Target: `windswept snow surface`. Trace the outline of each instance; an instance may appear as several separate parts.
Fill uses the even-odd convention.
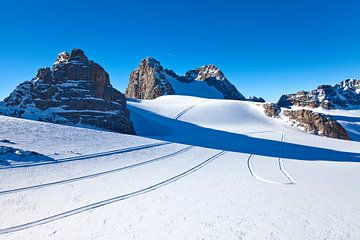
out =
[[[0,116],[0,145],[26,152],[34,151],[50,159],[38,159],[31,162],[11,160],[0,166],[0,239],[210,239],[360,239],[360,142],[332,139],[304,133],[285,124],[281,120],[265,117],[260,103],[225,100],[218,100],[173,95],[161,97],[154,100],[128,101],[131,117],[140,136],[135,136]]]

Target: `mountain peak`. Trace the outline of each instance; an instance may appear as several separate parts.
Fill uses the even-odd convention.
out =
[[[87,61],[88,59],[85,54],[83,50],[76,48],[74,48],[71,52],[70,54],[69,61]]]
[[[163,69],[162,68],[162,67],[159,61],[152,57],[148,57],[144,58],[141,62],[140,65],[146,65],[150,67],[159,68]]]
[[[225,80],[226,78],[222,71],[216,66],[212,64],[210,64],[202,66],[195,70],[190,70],[193,72],[190,74],[194,75],[194,73],[197,73],[197,78],[196,76],[195,80],[205,80],[209,78],[214,78],[221,81]]]

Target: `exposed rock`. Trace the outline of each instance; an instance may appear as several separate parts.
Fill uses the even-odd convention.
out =
[[[166,78],[166,75],[177,75],[173,72],[165,71],[163,67],[160,64],[160,62],[152,58],[147,58],[142,60],[138,68],[131,72],[128,86],[125,92],[125,94],[127,97],[139,99],[153,99],[165,95],[169,95],[174,94],[174,90]]]
[[[272,103],[267,103],[263,104],[264,111],[267,116],[270,117],[278,117],[281,111],[280,107],[276,104]]]
[[[138,68],[131,73],[128,86],[125,92],[125,95],[130,98],[145,99],[153,99],[163,95],[182,94],[188,95],[197,96],[192,90],[193,85],[190,83],[199,82],[204,82],[204,91],[206,87],[214,88],[218,97],[222,97],[228,99],[232,99],[245,100],[245,97],[227,80],[222,71],[213,65],[206,65],[195,70],[191,70],[186,73],[185,76],[178,76],[174,71],[163,68],[160,64],[160,62],[152,58],[147,58],[142,60]],[[177,88],[180,84],[181,91]],[[188,92],[183,90],[188,87]],[[210,98],[215,96],[206,96]]]
[[[339,108],[346,109],[354,107],[360,107],[360,80],[356,79],[348,79],[332,86],[328,85],[321,85],[315,90],[309,91],[300,91],[295,94],[289,94],[281,96],[278,102],[279,106],[284,107],[296,106],[305,107],[312,107],[310,108],[322,107],[326,109],[330,109]]]
[[[262,103],[266,101],[261,97],[251,96],[246,100],[249,101],[254,102],[258,102]]]
[[[308,132],[322,136],[341,139],[350,139],[347,133],[343,127],[329,116],[319,113],[314,112],[310,110],[301,109],[299,110],[286,110],[282,113],[286,116],[289,117],[290,121],[302,128],[307,132]]]
[[[70,125],[76,125],[106,129],[119,132],[134,134],[134,129],[129,117],[129,113],[126,107],[126,101],[124,95],[111,86],[108,73],[99,65],[88,59],[82,50],[75,49],[69,54],[65,52],[59,54],[53,66],[52,71],[48,68],[41,68],[34,79],[25,82],[19,85],[1,104],[0,112],[7,115]]]

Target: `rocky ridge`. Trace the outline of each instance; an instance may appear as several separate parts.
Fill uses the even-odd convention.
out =
[[[246,98],[237,90],[235,86],[230,83],[220,69],[213,65],[206,65],[194,70],[187,71],[184,76],[177,75],[174,71],[166,69],[161,66],[160,62],[152,58],[147,58],[142,60],[138,68],[133,71],[130,75],[128,87],[125,92],[125,95],[130,98],[145,99],[153,99],[165,95],[179,94],[184,92],[184,88],[188,88],[185,92],[189,95],[197,95],[191,89],[194,83],[202,82],[206,84],[203,88],[212,88],[218,93],[215,95],[208,95],[215,98],[220,97],[227,99],[246,100]]]
[[[289,107],[294,106],[314,108],[321,107],[325,109],[351,109],[355,107],[360,107],[360,79],[348,79],[332,86],[330,85],[320,85],[317,89],[310,91],[300,91],[294,94],[290,94],[282,95],[278,101],[278,105],[282,107]]]

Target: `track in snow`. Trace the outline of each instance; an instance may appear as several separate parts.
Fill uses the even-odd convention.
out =
[[[82,180],[94,178],[105,175],[116,173],[125,170],[131,169],[137,167],[155,162],[179,155],[192,149],[195,146],[189,146],[182,149],[166,155],[148,160],[143,162],[138,163],[110,170],[92,174],[79,177],[71,178],[59,181],[52,182],[41,184],[35,185],[19,188],[8,190],[0,191],[0,195],[3,195],[15,193],[31,190],[34,190],[42,188],[65,184]]]
[[[281,140],[282,144],[282,152],[280,157],[278,157],[278,165],[281,172],[287,177],[290,182],[286,183],[269,180],[257,175],[253,167],[252,162],[252,161],[254,154],[250,154],[247,160],[247,165],[251,175],[257,179],[264,182],[274,184],[296,184],[296,182],[292,176],[287,172],[284,166],[283,160],[282,157],[284,156],[285,150],[285,137],[283,133],[282,134]],[[255,152],[259,145],[257,145],[259,144],[255,145],[253,152]]]
[[[190,106],[186,108],[175,116],[174,119],[177,120],[181,117],[186,113],[195,107],[199,105],[205,101],[202,101],[198,103]]]
[[[158,183],[142,189],[126,194],[111,198],[91,204],[81,207],[64,212],[41,219],[18,225],[11,227],[0,229],[0,235],[15,232],[34,227],[38,226],[58,220],[74,215],[97,208],[113,203],[128,199],[136,196],[148,193],[162,187],[179,180],[184,177],[200,169],[214,160],[218,158],[227,153],[228,151],[222,150],[199,164],[179,174]]]
[[[86,159],[101,157],[117,154],[119,154],[131,152],[150,148],[160,146],[171,144],[170,142],[166,142],[164,143],[158,143],[141,145],[122,149],[109,151],[105,152],[91,154],[79,156],[60,159],[59,159],[52,161],[34,163],[24,164],[18,164],[4,167],[0,167],[0,170],[7,169],[24,168],[40,166],[45,165],[57,164],[67,162],[78,161]]]

